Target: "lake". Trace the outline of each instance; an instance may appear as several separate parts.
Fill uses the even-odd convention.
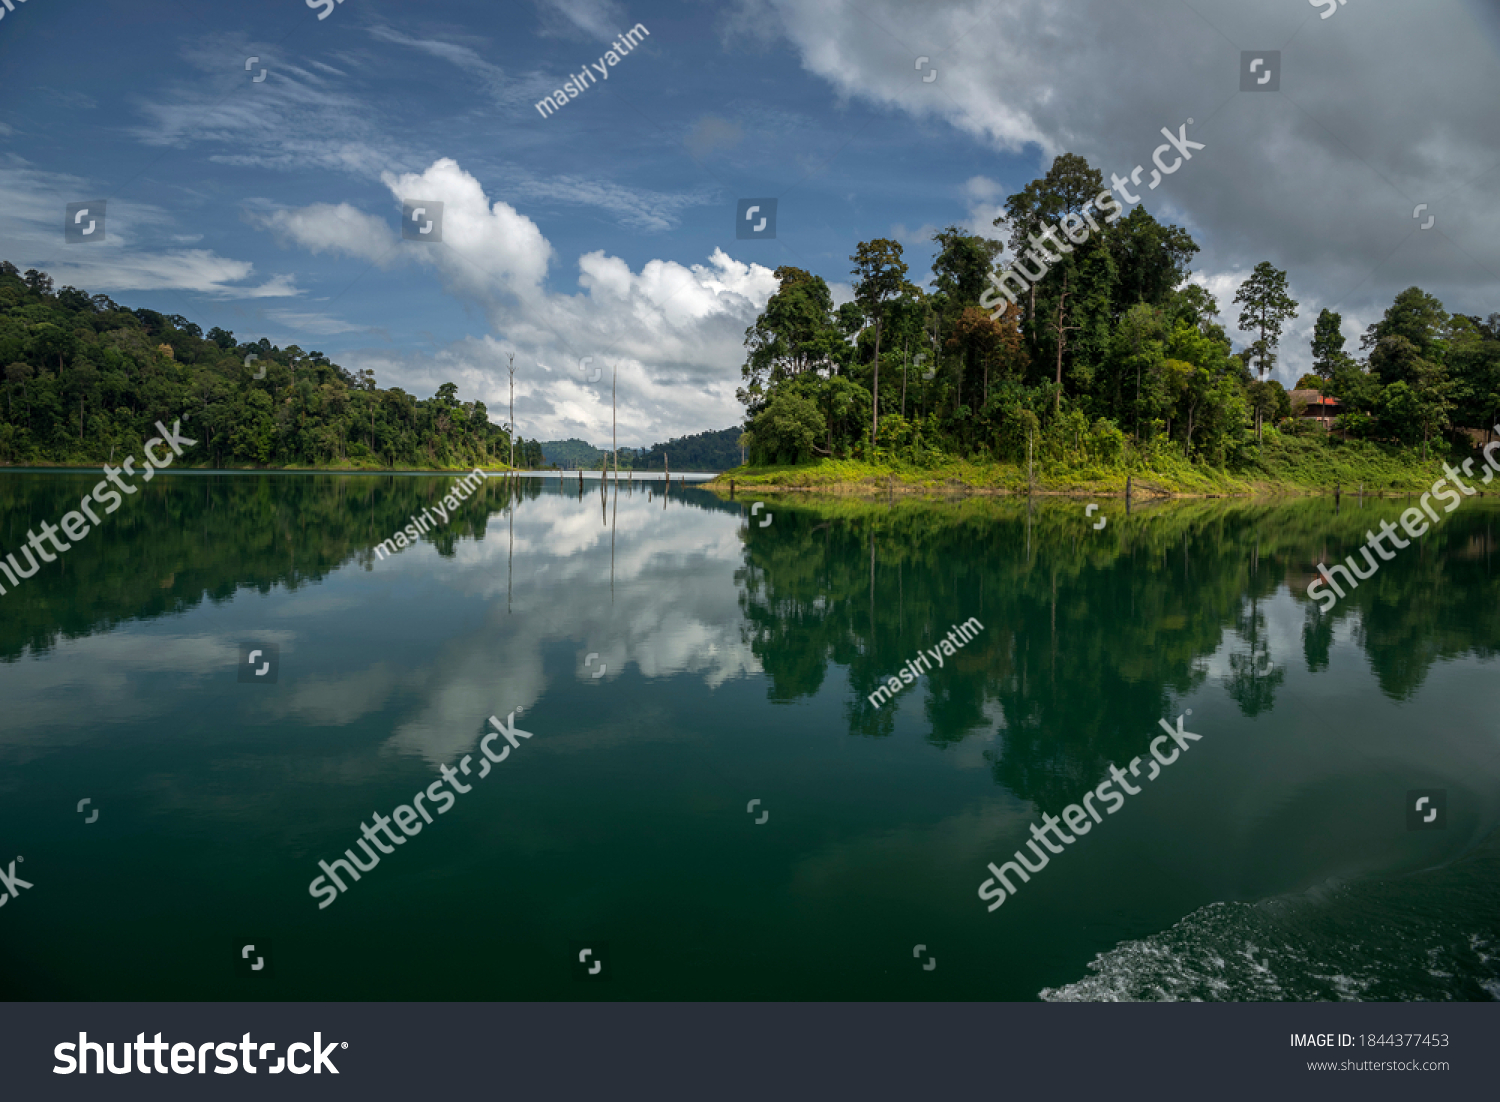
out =
[[[0,912],[0,998],[50,1000],[964,999],[1490,999],[1500,996],[1500,659],[1499,502],[1473,497],[1325,614],[1304,593],[1318,563],[1340,560],[1408,500],[1138,502],[1002,499],[737,498],[678,484],[492,478],[454,510],[434,510],[456,476],[178,473],[152,481],[85,539],[0,598],[0,871],[26,881]],[[1139,757],[1138,791],[1078,834],[992,912],[978,890],[1049,815],[1059,816]],[[0,553],[73,508],[98,474],[11,472],[0,475]],[[1198,738],[1147,781],[1152,749],[1181,718]],[[427,532],[395,555],[375,548],[418,516]]]

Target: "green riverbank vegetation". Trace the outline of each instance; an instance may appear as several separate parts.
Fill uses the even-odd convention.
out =
[[[1358,358],[1345,350],[1341,315],[1325,308],[1316,319],[1311,345],[1314,373],[1303,377],[1293,396],[1270,375],[1279,358],[1283,331],[1298,314],[1285,273],[1262,261],[1237,291],[1235,324],[1257,338],[1234,353],[1213,295],[1190,279],[1189,263],[1200,248],[1184,229],[1158,222],[1140,205],[1078,241],[1050,227],[1077,225],[1104,187],[1101,175],[1082,158],[1069,153],[1005,204],[1008,241],[990,240],[951,226],[938,232],[931,291],[909,283],[901,244],[884,238],[859,243],[851,257],[855,300],[835,308],[825,280],[793,266],[777,268],[778,289],[746,336],[740,399],[746,410],[748,464],[722,476],[748,485],[872,489],[898,484],[1005,491],[1123,492],[1126,479],[1173,493],[1230,493],[1346,487],[1393,490],[1432,484],[1444,460],[1468,458],[1500,419],[1500,316],[1451,315],[1436,298],[1412,286],[1362,336]],[[1011,302],[995,294],[999,272],[1013,264],[1043,274]],[[1319,397],[1330,399],[1325,416],[1306,416]]]
[[[511,439],[504,427],[492,423],[482,401],[460,402],[455,384],[444,383],[433,397],[422,400],[397,388],[380,389],[371,370],[352,374],[317,351],[237,341],[232,333],[216,327],[207,333],[184,317],[122,307],[107,297],[67,287],[55,290],[50,276],[0,261],[0,464],[18,466],[95,466],[139,453],[143,441],[156,434],[155,422],[184,421],[184,432],[198,442],[175,466],[266,469],[431,470],[506,469],[511,456]],[[515,467],[541,466],[540,444],[516,439]]]

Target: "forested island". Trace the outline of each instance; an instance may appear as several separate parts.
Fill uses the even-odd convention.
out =
[[[232,333],[216,327],[206,333],[185,317],[120,306],[108,297],[67,286],[54,290],[52,278],[33,268],[22,275],[9,261],[0,261],[0,366],[5,394],[0,409],[0,463],[11,465],[97,466],[138,450],[157,422],[181,420],[198,444],[177,466],[224,468],[307,468],[365,470],[432,470],[503,469],[509,465],[511,441],[506,429],[491,422],[483,402],[460,402],[455,384],[444,383],[433,397],[422,400],[397,388],[378,388],[373,372],[350,373],[317,351],[275,347],[267,340],[239,344]],[[516,439],[515,467],[541,466],[538,442]]]
[[[1158,222],[1141,206],[1105,219],[1104,178],[1084,158],[1067,153],[1005,204],[1003,244],[951,226],[937,233],[931,292],[909,283],[901,244],[888,238],[859,242],[852,256],[855,300],[835,308],[825,279],[789,265],[775,270],[779,288],[746,336],[741,401],[746,409],[749,466],[731,473],[748,484],[795,486],[921,482],[1015,489],[1121,488],[1130,474],[1169,490],[1235,491],[1264,486],[1295,488],[1363,483],[1375,488],[1417,485],[1439,459],[1471,455],[1500,419],[1500,317],[1453,314],[1417,286],[1403,291],[1361,338],[1359,358],[1346,351],[1340,314],[1324,308],[1316,319],[1311,348],[1314,370],[1290,393],[1272,377],[1284,329],[1298,315],[1285,272],[1261,261],[1235,295],[1236,325],[1257,339],[1234,353],[1213,294],[1188,279],[1198,246],[1183,228]]]

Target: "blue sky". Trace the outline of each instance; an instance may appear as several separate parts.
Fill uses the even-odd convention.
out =
[[[1304,371],[1312,322],[1322,305],[1340,309],[1351,344],[1399,290],[1416,282],[1466,314],[1500,311],[1500,218],[1487,200],[1500,180],[1500,18],[1495,0],[1351,1],[1324,20],[1312,0],[940,0],[919,4],[836,0],[428,2],[344,0],[326,15],[295,0],[235,6],[178,0],[25,0],[0,19],[0,256],[118,300],[325,354],[424,397],[449,379],[503,420],[509,355],[515,355],[518,428],[526,437],[608,440],[610,368],[619,370],[620,444],[638,445],[737,422],[743,333],[774,288],[771,270],[788,263],[822,274],[845,300],[854,245],[880,235],[902,241],[916,282],[928,279],[932,231],[952,223],[988,233],[1005,196],[1042,173],[1057,152],[1080,152],[1109,176],[1148,162],[1162,129],[1183,126],[1206,147],[1143,201],[1156,217],[1187,226],[1202,246],[1196,277],[1214,290],[1233,333],[1232,292],[1260,259],[1288,270],[1301,313],[1283,341],[1283,382]],[[638,23],[650,36],[568,104],[546,118],[533,105]],[[107,199],[106,241],[66,245],[61,225],[66,202]],[[443,243],[400,240],[401,199],[444,201]],[[1281,89],[1269,94],[1239,92],[1240,52],[1282,50]],[[736,202],[766,195],[779,200],[775,240],[737,240]]]

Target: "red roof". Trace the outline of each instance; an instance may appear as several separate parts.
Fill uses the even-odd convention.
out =
[[[1309,388],[1304,389],[1289,391],[1289,397],[1294,407],[1300,406],[1338,407],[1341,403],[1334,397],[1322,395],[1320,391]]]

